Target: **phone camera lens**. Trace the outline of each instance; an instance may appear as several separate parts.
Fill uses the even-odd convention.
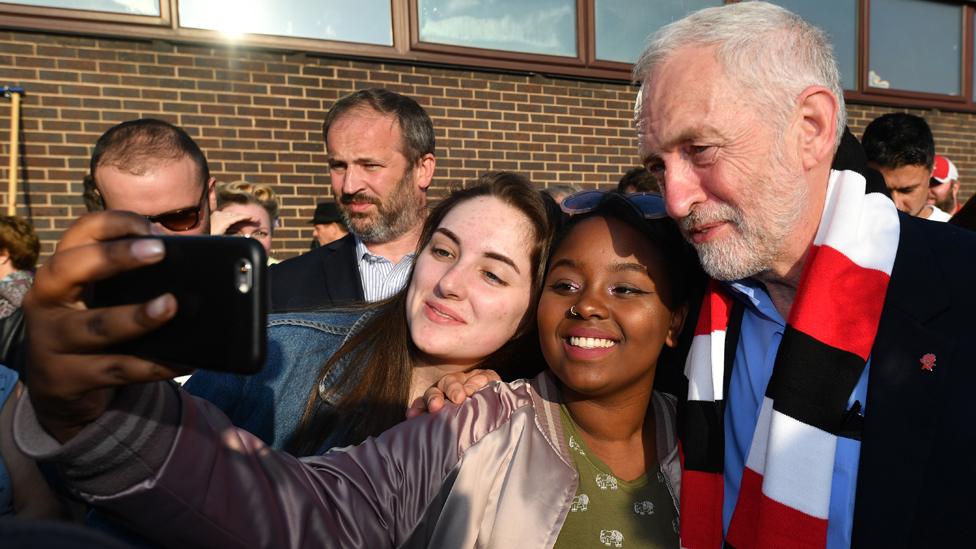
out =
[[[245,259],[240,259],[237,264],[236,285],[239,293],[246,294],[250,291],[253,285],[253,266],[249,260]]]

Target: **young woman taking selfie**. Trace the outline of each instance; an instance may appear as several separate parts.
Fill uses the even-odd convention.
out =
[[[162,543],[175,546],[435,546],[544,547],[627,542],[627,546],[677,547],[676,512],[679,476],[673,421],[674,399],[652,391],[661,349],[674,345],[686,311],[686,289],[695,265],[674,224],[664,216],[661,199],[611,195],[563,204],[576,217],[553,254],[538,308],[539,339],[549,369],[531,381],[493,383],[461,404],[405,422],[356,447],[301,461],[270,449],[245,431],[233,429],[220,412],[164,383],[129,385],[108,396],[102,379],[82,367],[59,369],[73,387],[88,387],[81,398],[91,404],[89,426],[63,424],[65,414],[78,411],[77,400],[51,389],[34,396],[17,417],[17,436],[32,455],[60,460],[66,475],[80,494]],[[104,452],[128,455],[109,468],[93,465]],[[100,432],[115,431],[117,446],[108,449]],[[55,367],[42,360],[33,365],[42,372]],[[159,373],[142,372],[142,381]]]

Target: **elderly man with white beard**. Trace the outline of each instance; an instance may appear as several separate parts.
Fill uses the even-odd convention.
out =
[[[655,33],[634,69],[641,86],[637,111],[640,151],[646,168],[657,177],[668,207],[713,279],[704,298],[686,368],[688,391],[679,416],[684,464],[681,492],[681,538],[683,547],[906,547],[954,545],[968,538],[976,484],[976,411],[968,391],[976,385],[976,348],[962,343],[976,324],[970,318],[976,299],[967,286],[976,274],[976,235],[899,213],[887,197],[866,191],[860,174],[829,169],[847,117],[836,62],[824,34],[787,10],[762,2],[742,2],[699,11]],[[937,296],[918,290],[935,284],[946,290]]]

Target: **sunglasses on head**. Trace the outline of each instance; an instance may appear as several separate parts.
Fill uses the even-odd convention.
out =
[[[198,226],[202,217],[203,204],[207,197],[208,185],[204,185],[203,195],[195,206],[171,211],[151,216],[144,216],[152,223],[157,223],[169,230],[177,232],[181,232],[191,230]]]
[[[659,219],[667,216],[663,198],[659,193],[645,192],[625,194],[596,190],[589,190],[576,193],[565,198],[559,207],[563,212],[571,216],[584,214],[596,211],[606,200],[621,200],[629,205],[645,219]]]

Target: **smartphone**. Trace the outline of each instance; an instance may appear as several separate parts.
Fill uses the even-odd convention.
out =
[[[178,311],[174,318],[153,332],[115,346],[110,352],[132,355],[174,366],[253,374],[260,370],[265,361],[268,300],[266,253],[258,241],[246,238],[215,236],[156,236],[135,238],[158,238],[165,244],[165,258],[158,263],[139,268],[96,282],[90,287],[86,301],[90,308],[142,303],[169,291],[177,298]]]

